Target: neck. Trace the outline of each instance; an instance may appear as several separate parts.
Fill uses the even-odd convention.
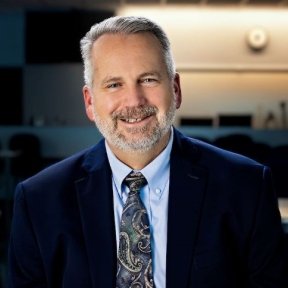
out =
[[[151,149],[145,152],[140,152],[134,151],[136,152],[131,151],[127,152],[120,149],[112,145],[108,142],[108,144],[111,150],[118,159],[129,167],[134,170],[141,170],[151,162],[164,150],[168,143],[171,132],[170,133],[170,129],[169,132],[163,136],[157,144]]]

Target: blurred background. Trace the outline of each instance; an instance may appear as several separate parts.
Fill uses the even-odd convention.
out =
[[[159,23],[165,30],[170,38],[178,72],[182,80],[183,104],[177,115],[175,124],[184,134],[248,156],[271,167],[282,216],[283,226],[288,233],[288,107],[288,0],[17,0],[0,0],[0,227],[0,287],[6,287],[7,257],[7,246],[11,221],[14,189],[17,183],[49,165],[97,142],[100,138],[99,132],[86,118],[82,96],[83,77],[79,46],[79,41],[93,24],[113,15],[143,15]]]

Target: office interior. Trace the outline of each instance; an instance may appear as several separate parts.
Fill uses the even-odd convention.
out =
[[[158,22],[165,30],[170,38],[178,72],[181,78],[183,98],[182,106],[177,112],[175,126],[185,134],[220,147],[245,155],[271,167],[281,212],[284,230],[288,233],[288,80],[288,1],[284,0],[82,0],[5,0],[0,2],[0,206],[0,287],[6,287],[7,251],[15,185],[20,181],[36,173],[40,170],[80,150],[97,143],[101,136],[93,123],[86,118],[82,94],[83,76],[79,45],[80,39],[91,25],[113,15],[142,15]]]

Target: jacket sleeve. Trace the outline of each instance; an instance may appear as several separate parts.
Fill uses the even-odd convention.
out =
[[[278,207],[277,198],[274,192],[271,177],[270,169],[264,166],[263,173],[263,179],[260,191],[258,205],[255,215],[254,224],[254,229],[252,235],[248,263],[249,275],[249,288],[263,287],[264,288],[288,288],[288,279],[287,261],[288,257],[287,248],[281,223],[281,218]]]
[[[32,222],[29,216],[29,212],[26,203],[24,190],[22,184],[20,184],[16,187],[14,205],[13,222],[12,220],[11,235],[9,248],[8,271],[8,288],[47,288],[46,279],[41,256],[40,250],[37,244],[37,238],[33,231],[33,227]]]

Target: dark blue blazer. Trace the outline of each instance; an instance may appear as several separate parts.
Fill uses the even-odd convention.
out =
[[[171,158],[168,221],[167,268],[167,288],[257,288],[288,288],[284,269],[286,270],[283,234],[277,200],[273,191],[269,169],[249,159],[214,147],[205,143],[185,137],[175,130]],[[103,139],[94,147],[71,157],[41,172],[35,176],[19,184],[16,190],[14,213],[9,254],[9,279],[11,288],[48,288],[115,288],[116,262],[116,248],[111,177],[111,171],[107,158]]]

